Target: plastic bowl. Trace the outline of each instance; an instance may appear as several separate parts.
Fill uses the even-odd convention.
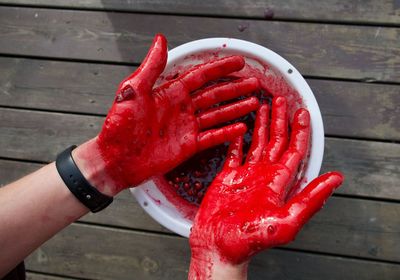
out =
[[[163,76],[170,74],[173,69],[190,64],[199,64],[198,57],[205,53],[217,53],[221,56],[236,54],[244,56],[247,63],[261,62],[269,65],[272,70],[282,76],[289,85],[297,91],[300,96],[305,107],[309,110],[311,118],[311,141],[310,152],[308,162],[304,172],[304,177],[300,184],[300,188],[304,188],[307,183],[318,176],[322,162],[324,147],[324,132],[322,119],[319,107],[313,94],[309,86],[297,69],[282,57],[274,52],[262,46],[247,41],[229,38],[208,38],[194,41],[181,45],[168,52],[168,62],[165,70]],[[193,218],[195,213],[188,215],[187,211],[183,211],[176,202],[171,202],[159,188],[154,180],[150,180],[143,184],[130,190],[133,195],[146,212],[159,223],[170,230],[182,236],[187,237],[189,236]]]

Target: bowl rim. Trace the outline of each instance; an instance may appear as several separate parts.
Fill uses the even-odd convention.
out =
[[[297,69],[284,58],[266,47],[244,40],[232,38],[217,37],[197,40],[186,43],[176,47],[168,52],[168,60],[166,70],[177,61],[190,55],[207,51],[211,51],[220,50],[239,54],[265,62],[269,65],[276,71],[281,74],[288,83],[297,90],[310,114],[311,120],[311,148],[307,167],[305,170],[303,179],[300,185],[302,188],[313,179],[317,177],[321,168],[324,151],[324,128],[321,113],[317,102],[311,89],[303,77]],[[182,236],[187,237],[189,236],[192,223],[190,219],[178,215],[173,211],[179,212],[175,208],[158,189],[155,183],[150,180],[130,190],[133,195],[145,211],[154,219],[159,223],[168,229]]]

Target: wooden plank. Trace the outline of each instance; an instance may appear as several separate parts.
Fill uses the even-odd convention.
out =
[[[106,229],[99,227],[80,225],[72,225],[57,235],[28,258],[26,264],[29,269],[41,272],[48,272],[81,278],[108,279],[132,279],[132,274],[137,279],[183,279],[189,263],[189,252],[186,240],[182,238],[132,232],[124,230]]]
[[[51,276],[38,273],[31,272],[27,272],[26,275],[26,279],[29,280],[66,280],[77,279],[75,278],[65,277],[55,276]]]
[[[399,204],[375,201],[334,197],[328,201],[327,206],[318,213],[305,227],[298,236],[296,241],[290,244],[288,248],[358,257],[399,262],[400,240],[400,226],[397,222],[397,218],[400,214]],[[98,214],[89,214],[82,218],[81,221],[111,226],[160,232],[169,232],[147,215],[135,201],[127,190],[118,195],[112,205]]]
[[[400,214],[399,204],[344,198],[334,197],[328,201],[327,206],[318,213],[304,228],[293,243],[289,244],[288,248],[358,257],[399,262],[400,240],[399,234],[400,228],[397,222],[397,218]],[[112,205],[100,215],[92,214],[83,217],[82,221],[92,222],[102,224],[155,231],[167,231],[148,217],[134,200],[129,193],[125,192],[119,195],[117,205]]]
[[[1,157],[49,162],[54,160],[57,154],[68,146],[74,144],[79,144],[96,135],[99,131],[103,118],[97,117],[74,115],[70,115],[55,113],[49,113],[26,111],[7,109],[0,109],[0,120],[1,124],[0,131],[0,146],[2,150]]]
[[[250,265],[249,275],[248,279],[277,279],[294,279],[298,280],[321,279],[329,279],[333,280],[342,279],[382,279],[395,279],[399,277],[398,265],[393,265],[362,261],[352,259],[333,257],[327,257],[311,254],[306,254],[288,251],[271,250],[268,252],[264,252],[254,258]],[[337,263],[338,260],[342,263]]]
[[[397,222],[397,218],[400,214],[399,204],[337,197],[333,197],[327,204],[304,228],[293,243],[289,244],[288,248],[357,257],[398,262],[400,261],[400,243],[400,227]],[[101,224],[156,231],[160,231],[161,227],[147,216],[141,216],[143,212],[132,198],[128,192],[119,194],[117,205],[110,207],[99,215],[93,214],[83,217],[82,221],[93,222]]]
[[[148,234],[131,231],[82,225],[72,225],[65,230],[58,234],[30,256],[27,261],[27,267],[35,271],[58,274],[82,278],[109,279],[132,279],[132,274],[137,279],[186,279],[190,253],[187,239],[176,237]],[[396,279],[400,274],[400,265],[384,263],[289,251],[276,250],[272,249],[255,257],[249,268],[250,272],[250,279],[264,279],[267,274],[269,279],[367,279]]]
[[[114,91],[121,80],[133,71],[134,67],[112,65],[66,62],[49,61],[0,57],[0,105],[6,106],[80,113],[106,114],[114,96]],[[400,140],[400,86],[383,84],[375,84],[308,79],[309,83],[315,94],[323,115],[326,133],[330,135],[391,140]]]
[[[160,232],[170,232],[151,218],[136,201],[128,191],[125,191],[116,196],[112,205],[107,208],[108,209],[103,210],[101,215],[96,215],[91,213],[85,216],[82,221],[107,225],[111,225],[136,229],[141,229]],[[43,164],[31,163],[8,160],[0,160],[0,187],[12,182],[38,169],[43,166]]]
[[[98,215],[91,213],[81,218],[81,221],[86,222],[112,226],[158,232],[171,233],[171,231],[165,228],[148,215],[138,203],[128,190],[122,192],[115,197],[113,204],[106,209],[102,211],[101,215]]]
[[[339,189],[338,193],[352,195],[398,200],[400,200],[400,145],[391,143],[381,143],[369,141],[345,140],[341,139],[327,138],[325,142],[325,153],[322,168],[322,172],[334,170],[338,170],[343,172],[345,176],[345,182],[342,188]]]
[[[137,229],[141,229],[160,232],[171,232],[156,222],[149,216],[144,211],[128,191],[125,191],[116,196],[112,205],[103,211],[101,215],[96,215],[91,213],[85,216],[82,220],[88,222]],[[23,162],[8,160],[0,160],[0,187],[12,182],[38,169],[43,166],[43,164]]]
[[[398,203],[388,203],[346,198],[332,197],[327,203],[326,207],[319,212],[301,231],[294,242],[286,246],[290,248],[309,250],[319,252],[326,252],[349,256],[361,257],[399,262],[400,240],[399,234],[400,230],[399,224],[395,222],[400,213],[400,208]]]
[[[328,207],[329,215],[322,219],[322,228],[318,229],[318,223],[307,241],[302,240],[297,246],[305,246],[314,250],[325,250],[353,255],[391,260],[398,257],[396,253],[400,250],[396,244],[400,244],[393,234],[400,230],[395,228],[397,222],[389,219],[399,216],[398,207],[393,203],[370,202],[366,201],[338,198],[332,200],[340,202],[336,208]],[[96,117],[91,117],[71,115],[3,109],[0,113],[9,112],[1,116],[0,120],[5,122],[0,125],[1,157],[12,157],[17,150],[16,156],[39,160],[51,160],[59,150],[66,146],[69,141],[75,137],[71,132],[74,127],[84,127],[87,120],[91,120]],[[399,150],[400,145],[396,144],[337,139],[332,139],[332,151],[339,151],[339,153],[333,152],[328,156],[328,162],[339,165],[343,162],[348,162],[349,166],[343,166],[346,175],[352,172],[352,162],[356,167],[354,173],[359,175],[352,175],[350,180],[341,189],[353,195],[366,195],[380,193],[390,199],[395,199],[398,193],[398,173]],[[149,220],[136,223],[143,213],[133,209],[124,219],[121,206],[116,207],[114,211],[112,207],[105,221],[101,216],[90,217],[86,221],[126,227],[138,227],[151,230],[160,230],[154,225],[146,226]],[[336,235],[332,237],[332,233],[341,233],[352,245],[338,246]],[[317,236],[325,236],[327,247],[322,246],[319,242],[313,244],[313,234]],[[332,221],[331,230],[322,234],[326,225],[323,221]],[[82,129],[78,134],[83,138],[93,132]],[[37,147],[42,145],[49,142],[45,149],[36,154]],[[388,192],[381,190],[387,187],[380,180],[386,180],[391,188]],[[54,138],[54,131],[61,130],[60,123],[64,134]],[[352,184],[348,191],[346,189],[348,184]],[[125,209],[131,209],[128,203]],[[345,221],[336,220],[336,216]],[[365,153],[369,150],[377,152]],[[6,164],[11,161],[2,161]],[[373,232],[368,232],[369,227]],[[127,202],[131,203],[130,197]],[[46,123],[47,125],[36,125]],[[39,159],[34,157],[40,155]],[[389,174],[393,173],[393,177]]]
[[[69,112],[100,114],[105,114],[112,103],[114,97],[114,93],[120,81],[132,71],[133,67],[98,64],[77,63],[49,61],[0,57],[0,105],[49,110],[55,110]]]
[[[2,108],[0,114],[0,157],[49,162],[54,160],[57,154],[69,145],[81,143],[97,134],[103,119],[100,117],[96,117],[22,110],[8,109]],[[344,187],[340,189],[340,193],[354,195],[386,199],[400,200],[400,193],[397,188],[400,180],[400,145],[392,143],[383,143],[368,141],[327,138],[323,171],[340,170],[345,173],[346,179]],[[4,172],[5,181],[10,181],[14,178],[9,176],[10,172]],[[13,169],[11,162],[9,169]]]
[[[192,40],[209,37],[234,37],[251,41],[268,47],[285,57],[295,65],[304,75],[375,81],[400,82],[400,50],[398,29],[362,26],[284,22],[273,22],[269,21],[157,15],[60,10],[4,7],[0,7],[0,23],[3,42],[0,46],[0,53],[6,54],[27,55],[63,58],[118,62],[140,62],[145,54],[155,33],[164,33],[169,40],[169,46],[173,47]],[[248,29],[237,28],[248,25]]]
[[[140,12],[197,15],[239,17],[264,18],[268,19],[287,20],[326,21],[356,23],[391,24],[400,24],[400,6],[397,0],[383,0],[378,2],[371,0],[365,0],[361,2],[351,2],[344,0],[327,0],[323,1],[315,0],[302,1],[298,0],[288,0],[283,2],[279,0],[256,0],[248,1],[244,0],[232,1],[218,1],[208,0],[198,1],[176,0],[155,0],[137,1],[115,0],[81,0],[77,1],[55,0],[0,0],[1,4],[42,6],[68,8],[112,10]]]
[[[308,80],[317,100],[321,110],[326,134],[332,135],[349,137],[366,138],[393,140],[400,141],[400,86],[349,82],[344,82],[320,80],[308,79]]]
[[[42,164],[23,162],[16,161],[10,160],[0,160],[0,186],[5,186],[5,185],[14,181],[38,169],[43,166]]]
[[[361,256],[370,258],[397,259],[398,245],[397,235],[390,234],[390,225],[397,224],[393,219],[399,214],[396,210],[397,204],[344,199],[340,198],[333,198],[328,207],[315,217],[312,221],[299,236],[298,240],[293,244],[294,248],[300,248],[317,251],[323,250],[335,253]],[[117,196],[114,203],[100,214],[90,214],[84,217],[82,221],[130,228],[164,232],[169,232],[150,218],[126,191]],[[0,161],[1,179],[0,183],[7,182],[7,178],[18,177],[9,175],[9,170],[17,170],[21,173],[38,167],[41,165],[7,161]],[[362,191],[370,189],[368,185],[358,182],[349,181],[349,172],[345,172],[346,176],[346,182],[340,190],[347,192],[353,191],[353,194]],[[387,192],[388,196],[395,196],[399,192],[393,189],[391,193]],[[385,192],[385,188],[380,188],[380,192]],[[346,241],[344,247],[339,245]],[[384,182],[378,186],[385,186]],[[27,168],[28,164],[34,166]]]

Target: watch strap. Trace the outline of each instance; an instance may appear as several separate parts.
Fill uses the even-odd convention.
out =
[[[56,163],[56,167],[59,174],[64,182],[68,188],[77,199],[94,213],[99,211],[105,208],[113,202],[113,198],[101,193],[94,187],[88,182],[79,169],[76,164],[72,157],[72,150],[76,148],[76,145],[73,145],[62,152],[57,156]]]

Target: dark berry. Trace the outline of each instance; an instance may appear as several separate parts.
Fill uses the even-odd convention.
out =
[[[199,190],[203,188],[201,187],[203,187],[201,183],[197,182],[194,184],[196,190]]]

